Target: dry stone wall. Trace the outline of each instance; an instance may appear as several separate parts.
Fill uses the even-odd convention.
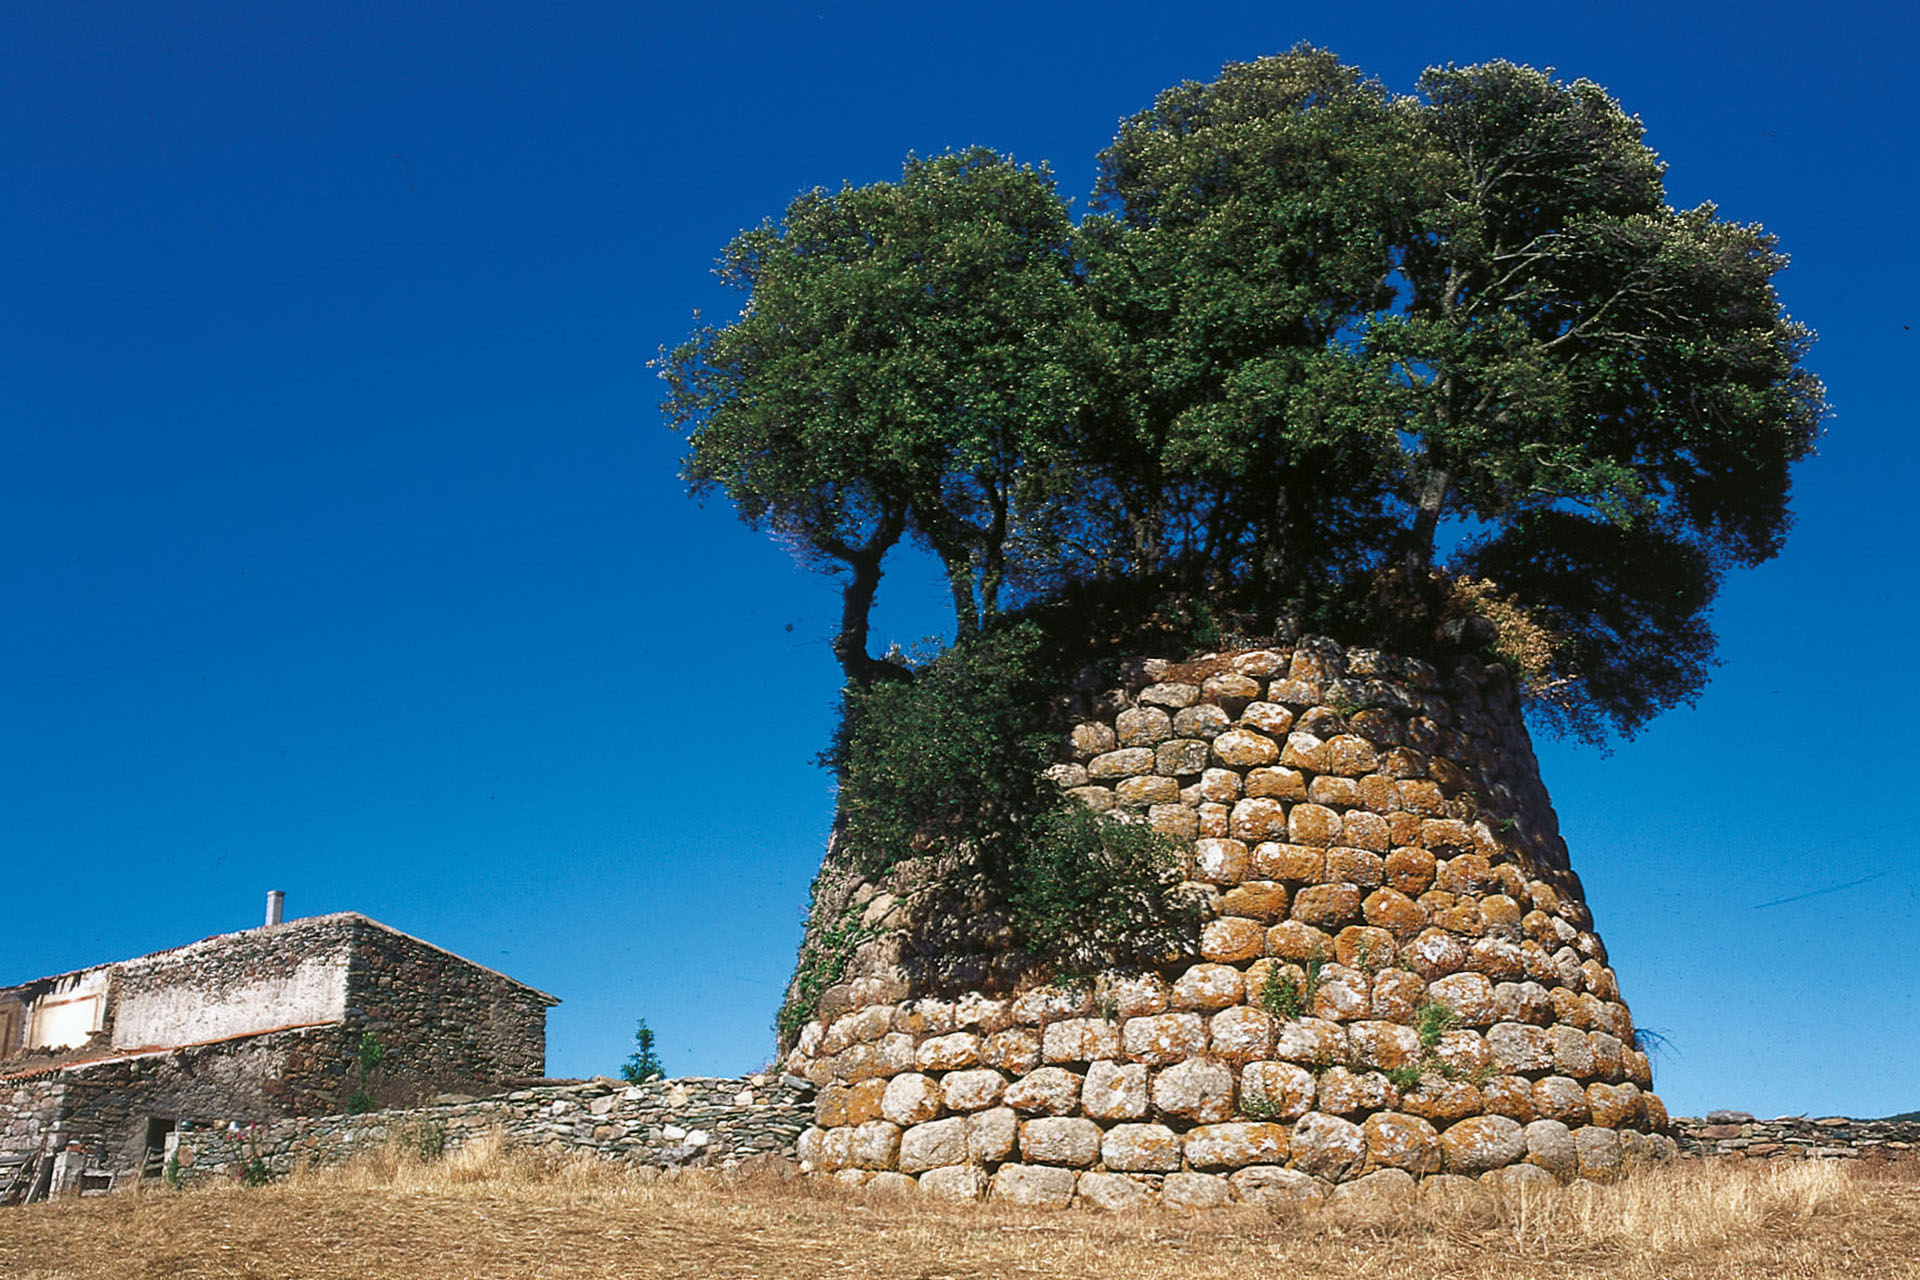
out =
[[[808,1082],[769,1074],[740,1078],[690,1078],[625,1085],[615,1081],[558,1082],[483,1099],[415,1108],[281,1120],[266,1124],[191,1125],[169,1139],[169,1162],[182,1184],[242,1176],[257,1159],[269,1176],[284,1176],[303,1163],[315,1167],[341,1163],[357,1154],[397,1141],[428,1156],[449,1153],[481,1137],[497,1133],[511,1146],[560,1154],[583,1153],[664,1172],[692,1169],[732,1170],[759,1162],[787,1162],[812,1116],[815,1090]]]
[[[1023,982],[990,903],[975,899],[953,964],[928,963],[917,916],[952,904],[893,885],[853,885],[845,896],[868,936],[791,1047],[785,1066],[822,1087],[815,1118],[797,1148],[804,1168],[854,1183],[1047,1205],[1159,1202],[1179,1206],[1318,1198],[1350,1185],[1393,1186],[1440,1174],[1527,1180],[1613,1177],[1628,1164],[1672,1155],[1666,1115],[1557,829],[1506,668],[1463,656],[1445,668],[1309,638],[1292,647],[1133,664],[1122,688],[1083,686],[1062,704],[1068,718],[1052,779],[1090,806],[1178,838],[1193,888],[1207,903],[1195,950],[1157,969],[1066,985]]]
[[[1763,1120],[1741,1111],[1714,1111],[1703,1118],[1674,1117],[1671,1129],[1682,1155],[1744,1159],[1806,1159],[1810,1158],[1904,1160],[1920,1159],[1920,1122],[1905,1120],[1861,1120],[1844,1117],[1810,1118],[1802,1115]]]

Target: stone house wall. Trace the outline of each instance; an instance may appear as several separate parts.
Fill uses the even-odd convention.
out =
[[[1543,787],[1506,669],[1465,656],[1446,668],[1306,639],[1293,647],[1134,665],[1120,689],[1085,683],[1068,699],[1055,781],[1094,808],[1156,827],[1180,843],[1190,884],[1207,902],[1196,950],[1159,968],[1073,985],[1038,985],[1006,943],[1005,916],[983,897],[955,914],[972,931],[930,964],[920,920],[932,895],[899,872],[887,884],[840,880],[809,927],[855,918],[868,935],[784,1062],[822,1088],[815,1122],[798,1147],[804,1167],[849,1180],[1046,1204],[1158,1201],[1177,1205],[1319,1197],[1362,1178],[1378,1186],[1441,1174],[1524,1179],[1614,1176],[1625,1164],[1671,1155],[1664,1111]],[[1266,992],[1289,981],[1301,988],[1318,962],[1318,985],[1298,1016],[1284,1016]],[[1426,1005],[1443,1006],[1452,1025],[1424,1044],[1416,1028]]]

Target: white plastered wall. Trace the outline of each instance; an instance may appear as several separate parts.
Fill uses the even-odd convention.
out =
[[[345,1016],[347,955],[343,952],[310,956],[285,973],[217,984],[184,981],[134,990],[123,988],[115,1016],[112,1045],[121,1049],[183,1045],[294,1026],[341,1020]]]

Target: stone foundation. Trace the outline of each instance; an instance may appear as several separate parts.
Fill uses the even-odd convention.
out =
[[[1004,914],[974,886],[963,900],[925,868],[870,885],[828,863],[810,930],[857,916],[867,937],[789,1049],[784,1065],[822,1088],[813,1124],[799,1141],[802,1168],[855,1182],[1036,1204],[1202,1204],[1320,1198],[1347,1184],[1388,1185],[1436,1175],[1609,1180],[1630,1165],[1673,1155],[1666,1115],[1554,820],[1506,669],[1464,656],[1446,668],[1306,639],[1294,647],[1133,664],[1122,688],[1083,687],[1064,701],[1058,784],[1092,807],[1175,836],[1206,916],[1189,951],[1153,968],[1070,985],[1037,984],[1029,961],[1010,949]]]

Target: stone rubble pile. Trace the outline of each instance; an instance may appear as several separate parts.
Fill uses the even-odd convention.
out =
[[[1188,876],[1207,903],[1196,954],[1152,972],[1111,973],[1086,983],[931,990],[885,938],[864,945],[792,1045],[785,1067],[821,1087],[814,1123],[798,1140],[802,1167],[859,1186],[1041,1205],[1199,1205],[1323,1198],[1341,1188],[1408,1186],[1428,1176],[1609,1180],[1630,1164],[1672,1156],[1665,1111],[1567,858],[1505,667],[1464,657],[1450,669],[1306,639],[1293,648],[1134,664],[1124,689],[1080,688],[1053,780],[1091,807],[1152,826],[1182,842]],[[867,917],[906,931],[912,904],[871,884],[851,901],[873,900]],[[954,972],[1003,975],[1006,967],[972,962]]]

